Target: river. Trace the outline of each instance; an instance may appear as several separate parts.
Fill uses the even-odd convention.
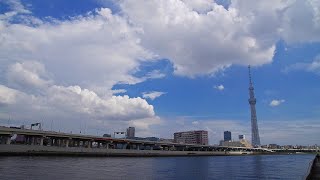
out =
[[[258,179],[286,179],[290,180],[299,179],[304,179],[308,170],[309,164],[313,159],[315,155],[253,155],[251,156],[217,156],[195,157],[142,157],[138,158],[128,157],[40,157],[36,156],[30,157],[0,157],[0,179],[3,180],[38,180],[42,179],[51,180],[57,180],[66,179],[70,180],[87,179],[106,179],[115,180],[119,179],[142,180],[157,179],[161,180],[174,179],[188,180],[215,179],[233,179],[237,180]]]

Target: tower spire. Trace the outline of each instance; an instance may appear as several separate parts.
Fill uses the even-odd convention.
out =
[[[250,86],[252,86],[252,82],[251,73],[251,69],[250,65],[248,65],[249,77],[249,82]]]
[[[255,106],[256,102],[256,99],[254,95],[254,88],[252,82],[251,73],[251,69],[249,64],[248,68],[249,74],[249,98],[248,100],[250,105],[251,115],[251,127],[252,145],[255,146],[260,146],[260,140],[258,127],[257,120],[256,110]]]

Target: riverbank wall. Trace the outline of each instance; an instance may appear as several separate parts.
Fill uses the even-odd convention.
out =
[[[317,154],[315,158],[312,163],[312,164],[310,168],[309,174],[306,179],[307,180],[319,180],[320,178],[320,154]]]
[[[121,156],[126,157],[149,157],[172,156],[215,156],[238,155],[243,155],[254,154],[251,152],[237,152],[215,151],[177,151],[155,150],[143,150],[121,149],[109,149],[95,148],[73,147],[62,147],[48,146],[26,145],[0,145],[0,156],[60,156],[108,156],[112,157],[113,156],[117,157]]]

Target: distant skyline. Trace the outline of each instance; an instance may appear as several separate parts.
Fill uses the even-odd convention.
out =
[[[251,136],[249,97],[248,91],[249,85],[247,66],[251,65],[252,78],[255,91],[257,115],[261,144],[300,144],[305,145],[320,144],[320,7],[320,2],[316,0],[255,1],[227,0],[138,0],[134,1],[92,0],[23,0],[0,0],[0,125],[13,126],[41,122],[44,129],[68,132],[101,135],[118,131],[124,131],[130,126],[135,127],[136,136],[153,136],[165,138],[173,138],[173,132],[192,130],[205,130],[209,132],[209,144],[216,144],[223,139],[223,131],[231,131],[234,140],[242,133],[249,141]]]

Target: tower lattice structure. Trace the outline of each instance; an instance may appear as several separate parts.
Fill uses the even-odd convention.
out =
[[[255,108],[256,103],[256,99],[254,95],[254,89],[251,76],[251,69],[249,64],[248,68],[249,72],[249,98],[248,100],[250,105],[251,113],[251,130],[252,142],[252,146],[260,146],[260,140],[258,126],[257,122],[256,107]]]

